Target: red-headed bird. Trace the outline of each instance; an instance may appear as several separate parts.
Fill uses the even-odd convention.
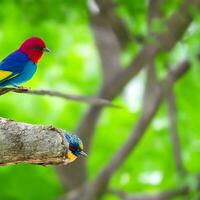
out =
[[[49,49],[47,48],[45,43],[41,38],[37,37],[32,37],[23,42],[19,49],[18,49],[9,55],[1,62],[0,63],[0,87],[4,87],[10,85],[14,86],[18,86],[24,82],[30,80],[36,71],[38,62],[42,56],[44,52],[49,52]]]

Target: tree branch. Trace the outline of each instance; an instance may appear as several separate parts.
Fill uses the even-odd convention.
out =
[[[130,64],[128,68],[125,69],[118,72],[115,77],[111,80],[101,89],[100,94],[101,97],[111,100],[118,94],[120,93],[123,88],[130,80],[134,78],[143,67],[156,57],[159,52],[164,51],[169,51],[175,45],[177,41],[179,41],[187,28],[190,24],[192,20],[192,16],[190,10],[190,6],[196,6],[199,10],[200,6],[200,0],[185,0],[182,4],[177,12],[172,15],[169,19],[167,23],[166,29],[167,31],[161,33],[156,37],[155,42],[148,44],[144,45],[143,47]],[[170,37],[170,42],[169,40]]]
[[[92,15],[91,20],[92,18],[92,23],[101,26],[101,25],[106,23],[110,26],[113,31],[113,32],[118,40],[119,43],[122,49],[128,42],[134,41],[132,40],[141,41],[142,39],[142,37],[137,37],[132,36],[127,27],[120,17],[117,15],[116,11],[116,7],[117,7],[116,3],[111,0],[96,0],[95,2],[97,5],[99,9],[99,12],[97,13],[93,13],[91,12]],[[95,0],[91,0],[93,1]]]
[[[3,118],[0,118],[0,165],[5,165],[21,163],[28,163],[35,164],[50,165],[67,164],[68,160],[66,157],[68,148],[68,144],[63,135],[64,131],[60,129],[57,129],[51,126],[42,126],[16,122],[15,121]]]
[[[181,37],[184,33],[190,24],[192,20],[191,14],[189,10],[190,9],[186,10],[187,7],[188,9],[191,5],[200,8],[200,0],[184,0],[182,4],[178,10],[172,16],[167,23],[166,32],[160,33],[159,37],[156,37],[154,43],[149,44],[145,44],[137,55],[133,59],[129,66],[125,69],[121,69],[117,72],[100,88],[100,92],[96,95],[99,97],[111,100],[118,95],[119,95],[124,86],[132,79],[136,76],[141,69],[152,60],[154,60],[155,56],[161,51],[166,51],[173,47],[176,43]],[[91,106],[88,111],[83,118],[79,125],[77,129],[77,133],[82,139],[85,145],[86,150],[90,149],[90,146],[96,125],[102,111],[102,107]],[[86,163],[80,160],[77,162],[73,163],[74,174],[81,174],[82,179],[77,179],[77,182],[72,187],[71,181],[65,184],[70,188],[76,188],[85,182],[87,178]],[[71,180],[67,177],[70,177],[72,168],[67,172],[69,173],[65,172],[69,169],[61,169],[65,174],[65,180]],[[165,41],[168,35],[173,41]],[[180,15],[184,19],[180,21]],[[172,23],[176,25],[176,27],[172,27]],[[169,43],[169,46],[164,43]],[[80,170],[80,165],[81,167],[82,170]],[[176,72],[179,74],[181,72]],[[63,176],[63,173],[60,174]]]
[[[115,75],[120,69],[120,43],[119,38],[117,38],[110,24],[106,19],[104,11],[100,7],[101,11],[100,13],[93,13],[91,9],[89,13],[91,23],[92,31],[94,35],[96,44],[99,54],[101,65],[103,81],[103,85]],[[87,172],[86,161],[82,159],[77,160],[79,161],[72,163],[69,167],[62,166],[56,167],[59,176],[65,191],[72,190],[80,185],[86,181],[87,177]],[[87,152],[90,145],[91,138],[88,139],[87,134],[93,132],[94,132],[95,125],[97,121],[102,108],[101,106],[92,105],[89,109],[83,120],[77,128],[76,133],[81,136],[83,142],[85,146]],[[108,6],[112,6],[108,0],[103,2]],[[94,0],[90,0],[89,4],[90,3],[94,3]],[[100,0],[99,2],[101,5],[102,3]],[[113,12],[113,9],[110,10]]]
[[[154,91],[156,91],[154,87],[156,87],[158,81],[157,79],[157,75],[155,65],[155,57],[154,59],[150,60],[145,70],[146,74],[146,79],[145,90],[143,98],[143,109],[147,110],[149,107],[148,102],[152,100],[150,99],[153,98],[154,94],[153,90]],[[155,34],[151,29],[151,25],[154,19],[162,17],[161,16],[161,10],[160,8],[164,0],[151,0],[149,1],[148,10],[148,29],[149,35],[155,35]]]
[[[176,112],[177,112],[174,92],[173,91],[173,87],[169,89],[167,95],[167,100],[169,112],[170,131],[171,139],[171,140],[173,151],[174,159],[177,171],[180,175],[184,175],[186,171],[185,170],[182,159],[181,154],[181,146],[178,132],[177,123]]]
[[[163,98],[165,97],[168,90],[174,83],[177,80],[188,70],[190,66],[188,62],[184,61],[175,69],[169,72],[166,78],[158,84],[155,88],[154,95],[154,100],[153,97],[149,103],[149,109],[143,111],[140,118],[137,123],[133,130],[133,131],[130,136],[127,140],[113,157],[109,163],[103,168],[94,181],[87,187],[87,191],[84,199],[82,195],[82,200],[96,200],[105,190],[108,184],[110,179],[117,169],[121,166],[128,156],[130,152],[134,150],[144,134],[150,123],[157,111],[162,102]]]
[[[122,69],[112,78],[105,84],[101,87],[98,97],[107,99],[111,100],[119,94],[124,86],[139,73],[139,72],[146,64],[150,63],[161,50],[169,50],[165,44],[164,37],[158,37],[154,44],[146,44],[136,56],[130,64],[129,67],[123,70]],[[189,7],[193,1],[193,6],[200,8],[200,1],[194,0],[185,0],[182,5],[176,13],[169,19],[168,24],[178,23],[178,26],[170,29],[171,32],[163,32],[163,36],[167,37],[167,33],[174,38],[172,40],[170,43],[170,47],[174,46],[188,27],[191,21],[191,13],[188,11],[184,13],[185,7]],[[97,120],[100,115],[102,109],[101,108],[96,111],[96,107],[92,106],[86,114],[80,124],[78,128],[78,134],[83,136],[87,142],[86,145],[86,149],[88,149],[90,145],[92,136]],[[93,120],[94,123],[90,123],[89,119],[90,120],[94,114],[94,111],[97,119]],[[179,21],[175,16],[182,15],[182,19],[188,19]],[[83,131],[85,130],[81,127],[85,127],[85,124],[89,125],[87,131]],[[163,47],[161,47],[163,43]]]
[[[29,94],[43,96],[47,95],[48,96],[57,97],[62,98],[66,100],[70,100],[80,102],[86,103],[91,105],[100,106],[106,106],[111,107],[120,108],[120,106],[112,104],[112,102],[108,100],[100,98],[95,97],[91,97],[76,95],[68,94],[56,91],[44,90],[32,90],[28,88],[24,88],[10,87],[8,88],[4,88],[0,89],[0,96],[5,94],[9,92],[21,93],[25,94]]]
[[[100,13],[98,14],[94,14],[90,11],[90,18],[92,30],[95,38],[95,40],[99,53],[103,75],[103,82],[106,82],[118,72],[120,68],[120,45],[121,39],[117,38],[115,33],[112,28],[111,24],[109,22],[108,17],[106,13],[108,12],[103,9],[109,10],[109,14],[113,12],[113,2],[110,0],[102,1],[102,0],[97,2],[99,7],[100,7]]]

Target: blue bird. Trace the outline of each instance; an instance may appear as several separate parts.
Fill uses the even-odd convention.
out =
[[[69,133],[70,132],[66,132],[64,135],[69,145],[69,148],[67,157],[69,161],[69,162],[73,162],[76,158],[82,156],[86,157],[87,155],[83,150],[83,144],[81,140],[77,135]]]
[[[49,52],[49,50],[46,46],[43,40],[38,37],[32,37],[23,42],[19,49],[15,51],[9,55],[1,62],[0,63],[0,87],[4,87],[9,85],[16,86],[20,85],[20,84],[29,80],[30,80],[36,71],[38,62],[42,56],[44,52]]]

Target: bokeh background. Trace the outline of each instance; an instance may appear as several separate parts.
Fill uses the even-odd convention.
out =
[[[165,199],[199,199],[197,176],[200,170],[199,158],[200,150],[199,118],[200,108],[200,83],[199,79],[200,69],[197,55],[199,50],[200,26],[200,15],[197,6],[191,1],[173,0],[161,1],[160,11],[162,16],[157,18],[151,24],[148,19],[150,1],[144,0],[139,1],[121,0],[106,1],[64,0],[40,0],[36,1],[30,0],[0,0],[0,58],[2,59],[14,50],[18,48],[22,41],[31,36],[39,36],[44,39],[52,52],[44,56],[39,64],[37,72],[31,81],[23,85],[35,89],[47,89],[60,91],[73,94],[80,94],[88,96],[96,95],[103,83],[102,56],[98,56],[105,46],[99,45],[98,32],[103,41],[120,39],[110,27],[109,17],[113,12],[117,22],[121,22],[128,32],[129,37],[125,34],[121,36],[126,41],[122,46],[118,45],[119,50],[116,54],[119,64],[123,69],[127,67],[145,43],[156,43],[155,38],[149,37],[166,31],[166,23],[174,13],[178,12],[184,2],[187,2],[191,20],[190,24],[183,31],[183,36],[178,39],[173,47],[166,52],[159,51],[154,60],[158,79],[161,80],[167,73],[169,68],[176,68],[177,64],[186,59],[190,62],[191,68],[187,73],[176,85],[174,89],[176,104],[176,112],[178,135],[181,151],[182,164],[184,173],[177,171],[170,131],[170,121],[168,115],[168,107],[165,100],[138,145],[113,175],[109,183],[109,188],[119,189],[129,193],[148,193],[166,191],[176,188],[189,187],[186,197],[181,196]],[[95,130],[90,147],[89,155],[86,161],[87,171],[87,182],[94,180],[97,174],[110,160],[112,156],[122,145],[131,133],[132,128],[136,125],[143,109],[143,95],[145,90],[146,70],[142,69],[136,77],[127,84],[114,100],[115,104],[122,105],[124,109],[104,108]],[[52,125],[75,133],[90,106],[85,104],[44,96],[34,96],[23,94],[9,93],[0,97],[0,116],[18,121],[36,124]],[[75,188],[80,187],[83,182],[80,179],[80,185],[66,188],[63,182],[54,167],[46,167],[20,164],[15,166],[0,167],[0,200],[32,200],[39,199],[48,200],[57,199]],[[119,196],[104,192],[103,200],[120,200]],[[82,173],[82,164],[76,172],[72,171],[70,173]],[[108,42],[112,54],[116,49]],[[102,10],[97,6],[103,2]],[[66,170],[72,169],[74,165],[70,167],[66,166]],[[172,31],[177,30],[176,25]],[[110,30],[113,35],[108,35]],[[178,13],[183,16],[186,13]]]

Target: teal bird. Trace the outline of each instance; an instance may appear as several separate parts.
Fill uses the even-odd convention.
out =
[[[81,140],[77,135],[69,133],[70,132],[66,132],[64,135],[69,145],[69,148],[67,157],[69,161],[69,162],[73,162],[76,158],[82,156],[86,157],[87,155],[83,150],[83,144]]]

